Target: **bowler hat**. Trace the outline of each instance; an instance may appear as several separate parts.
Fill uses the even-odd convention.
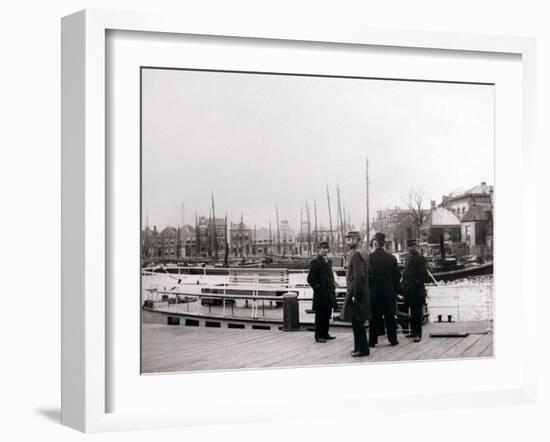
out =
[[[407,247],[411,248],[412,247],[416,247],[417,245],[417,240],[413,239],[409,239],[411,240],[407,240]]]
[[[323,241],[319,242],[319,248],[330,248],[329,243],[326,241]]]
[[[359,231],[355,230],[351,230],[347,232],[345,236],[347,238],[360,238],[361,236]]]
[[[380,242],[384,243],[385,241],[385,234],[384,234],[381,232],[376,232],[373,237],[373,240],[377,242]]]

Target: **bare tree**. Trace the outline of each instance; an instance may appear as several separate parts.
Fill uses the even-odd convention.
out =
[[[406,204],[410,211],[410,215],[413,217],[417,232],[416,231],[417,238],[420,233],[420,228],[425,219],[426,213],[422,206],[423,206],[424,199],[425,195],[423,190],[420,188],[416,189],[412,187],[408,192]]]

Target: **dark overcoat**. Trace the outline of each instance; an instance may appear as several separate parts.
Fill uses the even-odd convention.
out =
[[[347,291],[340,317],[344,321],[348,322],[357,321],[366,321],[372,317],[368,283],[369,261],[368,253],[362,250],[355,250],[350,258],[346,273],[347,287]],[[351,299],[355,297],[355,304]]]
[[[371,301],[375,310],[383,310],[395,313],[396,305],[396,296],[400,288],[401,275],[396,258],[392,255],[388,253],[382,248],[378,248],[370,254],[369,261],[370,279],[369,277]]]
[[[314,291],[312,309],[315,311],[329,311],[336,308],[335,283],[334,276],[332,268],[332,264],[330,260],[326,260],[321,256],[319,255],[310,261],[310,267],[307,279],[308,284],[312,287]]]
[[[425,303],[427,294],[425,286],[425,282],[428,276],[427,271],[427,264],[425,258],[416,251],[412,251],[409,255],[403,275],[402,287],[406,302],[410,305],[417,305]]]

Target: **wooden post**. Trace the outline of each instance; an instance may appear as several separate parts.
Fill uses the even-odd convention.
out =
[[[283,331],[296,331],[300,329],[299,312],[299,305],[296,293],[285,293],[283,296]]]

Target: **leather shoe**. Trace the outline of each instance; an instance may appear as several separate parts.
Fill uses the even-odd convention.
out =
[[[335,338],[337,337],[330,335],[328,335],[324,337],[324,339],[329,340],[337,339]]]
[[[356,357],[362,357],[369,356],[369,352],[361,352],[355,351],[357,352],[352,352],[351,356]]]
[[[322,343],[326,343],[327,341],[327,340],[323,338],[320,338],[316,339],[316,342]]]
[[[395,342],[390,342],[390,344],[391,346],[395,346],[399,344],[399,342],[397,341],[393,341]]]
[[[414,342],[419,342],[421,341],[421,337],[419,336],[415,336],[414,338]]]
[[[415,336],[415,334],[413,333],[409,333],[405,336],[408,338],[414,338]]]
[[[374,348],[376,347],[377,343],[370,342],[369,345],[369,347]]]

